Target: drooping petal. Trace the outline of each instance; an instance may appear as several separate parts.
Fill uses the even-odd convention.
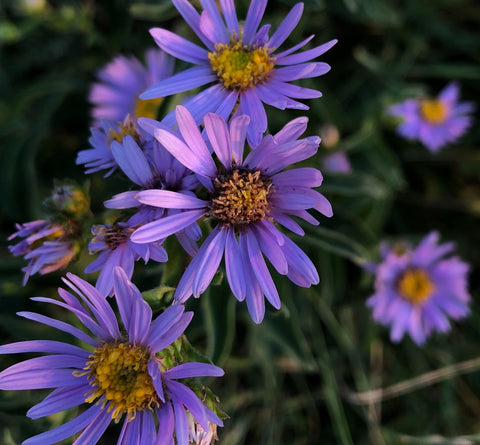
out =
[[[241,259],[238,243],[236,239],[234,229],[229,229],[227,233],[225,248],[225,262],[227,278],[231,289],[234,295],[239,301],[244,301],[246,294],[246,286],[243,266]]]
[[[164,372],[165,375],[170,379],[174,379],[189,378],[209,376],[212,377],[220,377],[224,375],[223,369],[213,365],[205,363],[193,362],[188,363],[184,363],[176,366]]]
[[[186,407],[196,420],[200,424],[204,430],[208,430],[208,420],[205,411],[205,407],[200,401],[195,393],[190,389],[186,386],[180,383],[173,380],[167,380],[166,384],[169,395],[174,395],[176,399],[182,403]]]
[[[104,409],[95,419],[95,421],[91,422],[83,431],[78,437],[72,445],[95,445],[101,437],[106,430],[112,419],[111,413]]]

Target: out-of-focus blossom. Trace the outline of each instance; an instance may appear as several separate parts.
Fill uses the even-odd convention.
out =
[[[320,127],[319,131],[319,135],[321,139],[323,147],[328,149],[336,147],[340,139],[340,134],[338,129],[335,125],[331,124],[325,124]]]
[[[76,257],[80,250],[79,246],[69,235],[64,226],[44,220],[38,220],[16,225],[17,231],[8,238],[9,241],[17,238],[24,238],[19,243],[9,246],[9,250],[15,257],[22,256],[29,261],[28,265],[22,269],[24,276],[23,285],[26,284],[30,276],[38,272],[43,275],[65,267]]]
[[[203,217],[212,221],[214,227],[187,268],[175,291],[175,298],[182,303],[192,295],[197,297],[205,291],[218,268],[224,254],[228,281],[233,293],[239,301],[245,300],[253,321],[259,323],[263,319],[265,310],[264,295],[276,309],[281,305],[278,293],[263,256],[264,254],[280,274],[286,275],[296,284],[305,287],[318,283],[319,279],[316,268],[304,252],[275,226],[274,221],[303,236],[304,231],[289,215],[297,216],[315,225],[319,223],[306,209],[314,209],[327,216],[332,216],[332,208],[327,199],[312,188],[322,185],[322,174],[314,168],[300,168],[281,171],[286,167],[310,157],[317,152],[319,137],[312,137],[296,140],[306,130],[307,118],[294,119],[274,136],[269,135],[254,149],[244,157],[245,139],[250,118],[244,115],[233,118],[229,125],[221,116],[211,113],[205,116],[205,131],[219,165],[212,156],[192,116],[184,106],[177,106],[176,118],[183,141],[160,125],[154,132],[156,139],[184,165],[195,173],[208,192],[206,201],[189,194],[156,189],[139,192],[137,198],[142,204],[182,210],[182,212],[143,225],[132,234],[132,241],[148,243],[171,235]]]
[[[324,170],[330,172],[334,173],[347,174],[352,172],[352,167],[350,161],[347,156],[345,152],[339,150],[328,154],[324,157],[323,162],[323,166]]]
[[[138,290],[127,278],[121,268],[114,269],[115,298],[123,325],[122,329],[113,310],[103,295],[87,282],[70,273],[64,281],[71,290],[58,289],[63,302],[39,297],[33,300],[51,303],[70,310],[90,333],[72,325],[33,312],[21,312],[20,316],[55,328],[72,335],[88,345],[86,349],[63,342],[47,340],[26,341],[0,346],[0,354],[27,353],[44,353],[48,355],[27,360],[11,366],[0,373],[0,390],[17,390],[55,388],[44,400],[30,409],[26,415],[35,419],[87,404],[88,408],[64,424],[26,440],[23,445],[52,445],[79,433],[73,445],[96,444],[112,421],[117,423],[124,419],[117,445],[157,444],[173,445],[175,439],[177,445],[188,445],[190,432],[186,412],[194,416],[196,422],[207,431],[212,423],[222,426],[222,422],[214,412],[204,406],[192,389],[176,380],[207,376],[223,376],[223,369],[209,364],[192,362],[169,365],[169,346],[181,336],[193,316],[193,312],[184,312],[183,305],[172,305],[152,322],[152,311]]]
[[[424,343],[426,339],[433,331],[446,332],[450,330],[449,319],[460,320],[468,314],[470,298],[468,291],[467,275],[469,270],[469,265],[456,256],[451,256],[454,249],[454,243],[438,244],[439,236],[435,231],[425,237],[415,248],[405,243],[388,246],[384,244],[381,250],[382,262],[375,266],[371,265],[367,268],[376,274],[375,285],[375,293],[367,301],[367,306],[371,307],[374,320],[386,326],[390,326],[390,339],[395,342],[400,341],[406,333],[419,345]]]
[[[390,115],[401,118],[402,122],[397,128],[397,132],[402,136],[411,140],[418,140],[432,152],[436,152],[441,148],[448,144],[456,141],[465,133],[472,123],[471,114],[475,108],[472,102],[459,102],[459,87],[457,83],[452,82],[445,87],[436,98],[408,99],[401,103],[392,106],[387,110]]]
[[[247,136],[251,146],[257,146],[267,128],[267,118],[263,103],[282,109],[309,109],[306,105],[293,99],[307,99],[321,97],[320,91],[297,86],[289,82],[301,79],[317,77],[328,72],[331,68],[327,63],[311,61],[329,50],[338,40],[333,40],[303,52],[295,53],[311,40],[312,36],[294,46],[283,51],[278,50],[297,25],[303,12],[303,4],[299,3],[294,6],[276,30],[269,36],[270,24],[259,28],[268,0],[252,0],[244,24],[239,24],[233,0],[222,0],[218,3],[212,0],[201,2],[203,9],[200,15],[187,0],[173,0],[174,5],[205,47],[201,47],[165,29],[154,28],[150,31],[158,46],[171,55],[195,66],[162,81],[146,90],[140,97],[144,99],[163,97],[213,83],[214,84],[184,103],[199,125],[207,112],[214,112],[227,120],[239,101],[238,114],[248,115],[252,120]],[[175,126],[175,116],[173,111],[162,121],[169,127]]]
[[[171,76],[173,69],[173,59],[161,50],[151,49],[145,53],[146,64],[145,66],[135,57],[118,56],[97,73],[98,82],[94,83],[89,94],[89,100],[93,106],[91,112],[95,126],[100,126],[103,119],[116,123],[121,122],[129,115],[134,119],[142,117],[156,118],[158,109],[161,103],[161,98],[146,100],[139,99],[140,93],[149,87]]]

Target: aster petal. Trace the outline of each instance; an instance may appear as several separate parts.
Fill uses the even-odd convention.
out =
[[[332,68],[327,63],[321,62],[309,62],[311,63],[306,63],[277,68],[272,71],[272,79],[277,80],[283,82],[289,82],[295,80],[307,78],[317,77],[326,73]]]
[[[278,65],[290,65],[302,63],[313,59],[323,54],[333,47],[338,41],[336,38],[332,40],[314,48],[300,53],[276,58],[275,63]]]
[[[153,385],[159,399],[165,404],[165,398],[163,386],[162,374],[160,370],[159,363],[155,357],[149,361],[147,366],[148,372],[152,380]]]
[[[161,405],[161,408],[156,410],[159,426],[158,433],[154,445],[170,445],[174,443],[172,438],[175,424],[174,421],[174,415],[172,407],[169,402]]]
[[[245,144],[246,136],[248,128],[250,121],[250,117],[246,115],[242,115],[233,118],[230,122],[230,139],[232,155],[234,160],[237,164],[241,163],[243,159],[243,155]]]
[[[261,250],[279,273],[283,275],[286,275],[288,271],[288,264],[282,250],[271,233],[272,232],[267,231],[263,226],[259,224],[255,224],[252,229],[256,236],[259,246]]]
[[[318,273],[314,265],[308,256],[292,241],[288,237],[284,236],[284,244],[282,249],[287,260],[289,269],[289,277],[290,272],[297,271],[299,275],[304,278],[304,284],[298,284],[304,287],[308,287],[312,284],[319,284],[319,278]]]
[[[48,317],[36,313],[30,312],[19,312],[16,314],[27,319],[36,321],[45,325],[50,326],[62,331],[70,334],[84,342],[95,347],[98,345],[98,341],[92,338],[81,330],[67,323]]]
[[[32,419],[36,419],[63,411],[81,405],[85,402],[85,393],[91,389],[86,380],[82,385],[71,387],[72,386],[58,388],[51,392],[45,399],[28,410],[27,416]]]
[[[422,307],[414,307],[410,314],[409,326],[408,330],[411,337],[417,345],[422,345],[426,339],[423,324]]]
[[[152,170],[144,154],[131,135],[126,135],[123,139],[121,144],[116,141],[112,141],[111,147],[112,153],[118,165],[127,176],[130,179],[137,184],[146,187],[154,180]]]
[[[205,211],[201,209],[199,210],[192,210],[170,215],[142,226],[132,233],[131,238],[132,241],[138,243],[148,243],[164,239],[168,236],[177,232],[187,227],[198,220],[203,215]]]
[[[278,48],[288,37],[297,25],[302,15],[303,11],[303,3],[297,3],[289,12],[267,43],[268,47],[273,48]],[[277,63],[277,60],[274,62]]]
[[[92,423],[88,425],[80,435],[75,441],[72,445],[95,445],[106,430],[112,419],[111,417],[111,413],[107,412],[107,410],[102,411]],[[135,423],[135,420],[131,421]]]
[[[211,51],[214,50],[214,44],[208,39],[204,36],[200,28],[200,16],[192,5],[186,0],[172,0],[172,2],[185,21],[192,29],[199,38]]]
[[[206,115],[204,120],[206,132],[214,150],[221,162],[228,171],[232,165],[232,151],[230,143],[230,137],[227,124],[223,118],[213,113],[210,113]]]
[[[141,435],[141,439],[138,445],[151,445],[155,442],[156,430],[154,420],[152,415],[150,411],[145,410],[140,412],[140,416],[141,422],[139,427]]]
[[[176,379],[189,378],[209,376],[212,377],[220,377],[224,375],[223,369],[213,365],[205,363],[195,362],[190,362],[178,365],[164,372],[164,375],[168,376],[168,379]]]
[[[200,261],[197,265],[195,276],[192,285],[192,291],[194,296],[197,297],[205,291],[217,271],[225,250],[226,230],[217,229],[218,225],[211,233],[217,232],[207,245],[205,252],[201,256]]]
[[[234,229],[228,229],[227,233],[225,249],[225,262],[227,278],[231,289],[234,295],[239,301],[243,301],[245,299],[246,293],[245,281],[243,267],[241,260],[238,243],[235,237]]]
[[[237,103],[239,95],[239,91],[233,90],[227,94],[218,107],[215,111],[215,114],[220,116],[228,121],[233,109]]]
[[[242,111],[250,117],[250,124],[249,130],[253,128],[256,131],[263,134],[267,128],[267,119],[264,107],[258,96],[258,95],[255,89],[248,89],[240,94],[240,102]]]
[[[80,357],[88,358],[89,352],[77,346],[57,341],[47,340],[34,340],[32,341],[26,341],[16,342],[0,346],[0,354],[29,353],[38,352],[42,353],[63,354],[69,354],[76,355]]]
[[[295,233],[301,236],[305,235],[304,231],[299,224],[298,224],[291,218],[284,214],[279,211],[272,211],[269,216],[271,216],[275,221],[294,233]]]
[[[112,209],[123,209],[127,208],[138,207],[139,203],[135,197],[139,191],[127,191],[118,194],[109,200],[104,202],[104,207]]]
[[[167,333],[170,328],[180,319],[184,311],[184,306],[179,304],[174,304],[169,307],[161,314],[150,324],[149,341],[148,345],[150,348],[150,343],[154,341],[159,337]]]
[[[181,317],[166,333],[159,337],[149,343],[151,352],[154,354],[167,347],[181,336],[191,321],[193,317],[193,312],[185,312]]]
[[[124,421],[119,437],[117,441],[116,445],[139,445],[139,442],[141,439],[140,422],[138,421],[138,417],[135,417],[134,421],[129,421],[131,422]],[[137,415],[141,413],[140,411]]]
[[[259,99],[263,102],[276,108],[283,110],[287,108],[289,100],[286,96],[278,92],[273,88],[271,88],[270,81],[268,85],[257,85],[256,88]]]
[[[193,151],[199,146],[188,146],[182,141],[165,130],[159,129],[155,131],[155,137],[178,161],[191,170],[203,176],[214,177],[216,173],[216,167],[209,153],[208,157],[199,151]]]
[[[133,304],[133,309],[132,316],[130,320],[129,333],[128,331],[130,343],[134,344],[138,344],[145,345],[147,337],[152,316],[152,311],[149,305],[143,300],[136,300]]]
[[[274,140],[279,144],[283,144],[294,140],[301,136],[306,130],[308,122],[308,117],[300,117],[290,121],[278,132],[274,136]]]
[[[439,100],[443,102],[447,103],[451,105],[458,101],[460,92],[460,90],[459,86],[457,82],[450,82],[440,93],[438,97]]]
[[[408,329],[408,325],[410,318],[410,314],[412,310],[411,305],[406,302],[401,301],[399,297],[397,300],[398,304],[396,307],[395,315],[392,321],[392,328],[390,333],[390,337],[393,342],[397,342],[401,340],[405,333]]]
[[[275,186],[282,187],[317,187],[321,185],[323,180],[323,177],[320,171],[311,167],[303,167],[284,171],[276,174],[271,177],[272,182]]]
[[[222,19],[215,4],[211,10],[203,10],[200,17],[200,28],[202,32],[211,42],[220,43],[228,43],[229,37]],[[203,1],[203,3],[210,3],[207,1]],[[216,13],[212,10],[216,8]]]
[[[181,60],[192,63],[196,65],[203,65],[208,64],[208,52],[204,49],[193,43],[165,29],[159,28],[153,28],[149,31],[152,36],[159,47],[163,49],[167,53]]]
[[[247,45],[251,44],[254,38],[259,25],[264,13],[267,4],[267,0],[252,0],[249,6],[243,30],[243,40]]]
[[[280,208],[285,211],[292,210],[298,210],[312,208],[314,207],[316,202],[314,198],[302,193],[283,193],[281,194],[276,192],[272,194],[269,200],[271,204],[275,207]]]
[[[190,412],[196,420],[202,427],[204,430],[208,430],[208,420],[205,412],[205,408],[196,395],[193,391],[184,385],[178,382],[171,380],[167,380],[166,384],[169,394],[169,395],[173,394],[177,400],[181,402]]]
[[[162,80],[149,88],[140,95],[140,99],[144,100],[163,97],[190,90],[212,82],[218,78],[209,66],[196,66],[176,74],[166,79]]]
[[[238,20],[235,7],[233,0],[220,0],[220,5],[226,22],[227,28],[232,36],[235,35],[239,36],[239,27]]]
[[[176,441],[177,445],[188,445],[189,440],[188,427],[188,422],[186,414],[182,404],[172,393],[171,398],[175,416],[175,429]]]
[[[276,58],[280,58],[293,53],[300,49],[306,45],[313,39],[315,35],[312,34],[304,40],[299,43],[296,45],[282,52],[276,54]]]
[[[246,237],[242,232],[239,235],[240,252],[242,257],[242,261],[244,265],[244,272],[245,276],[247,293],[246,298],[247,308],[253,321],[258,324],[263,320],[265,312],[265,305],[263,292],[255,276],[249,259],[247,255],[248,249]]]
[[[94,404],[81,414],[75,418],[51,430],[32,437],[23,442],[22,445],[51,445],[70,437],[89,425],[96,422],[98,418],[105,416],[106,410],[104,410],[98,405]],[[110,413],[107,413],[111,418]]]
[[[208,202],[199,199],[193,196],[178,192],[168,190],[150,189],[138,192],[137,199],[140,203],[160,208],[181,209],[192,209],[207,208]]]
[[[280,299],[276,288],[259,247],[255,234],[250,230],[246,235],[249,258],[252,269],[268,301],[278,310],[281,306]]]
[[[274,91],[278,94],[282,94],[288,98],[305,99],[310,99],[322,97],[322,93],[320,91],[308,88],[302,87],[292,84],[284,82],[279,81],[272,79],[269,83],[268,87]]]
[[[72,369],[49,369],[47,373],[45,368],[20,371],[15,372],[13,375],[9,375],[8,371],[13,368],[11,367],[0,373],[0,389],[4,390],[37,389],[54,388],[58,386],[77,386],[79,382],[79,378],[72,375]],[[82,366],[86,365],[84,361]]]

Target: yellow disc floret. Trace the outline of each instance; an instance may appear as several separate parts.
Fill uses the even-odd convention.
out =
[[[402,297],[414,304],[420,304],[429,298],[435,290],[435,287],[426,271],[419,268],[409,268],[400,277],[397,284],[397,289]]]
[[[109,131],[108,136],[109,139],[114,140],[122,144],[123,139],[126,135],[130,135],[136,140],[138,141],[139,135],[134,122],[131,119],[127,118],[124,123],[119,123],[119,127],[120,131],[115,131],[112,127]]]
[[[147,118],[156,119],[158,110],[164,98],[156,98],[154,99],[143,100],[141,99],[137,99],[134,112],[135,118],[145,117]]]
[[[213,197],[210,207],[210,215],[215,219],[221,223],[237,226],[254,222],[266,218],[270,210],[268,198],[271,191],[271,182],[269,178],[262,175],[260,171],[253,171],[236,169],[227,174],[218,176],[215,180]]]
[[[153,410],[154,406],[159,406],[158,397],[153,385],[152,379],[148,372],[148,364],[151,358],[148,349],[142,346],[125,343],[119,343],[109,344],[105,343],[94,350],[85,366],[84,372],[73,372],[76,377],[87,375],[90,384],[93,388],[86,396],[86,403],[92,403],[97,399],[103,397],[102,403],[104,407],[108,404],[107,412],[111,412],[112,419],[118,422],[123,414],[127,414],[127,421],[133,420],[136,416],[137,411],[148,409]]]
[[[238,40],[233,40],[228,44],[215,44],[215,51],[208,54],[211,66],[220,80],[226,88],[238,90],[243,90],[264,82],[269,76],[274,66],[274,60],[270,55],[267,48],[259,46],[248,47]]]
[[[445,121],[448,115],[448,105],[440,100],[432,99],[425,99],[420,102],[420,112],[422,116],[428,123],[436,125],[441,124]]]

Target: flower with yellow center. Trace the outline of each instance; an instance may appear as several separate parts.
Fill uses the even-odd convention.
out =
[[[121,325],[108,299],[87,282],[70,273],[64,281],[69,289],[58,289],[63,301],[45,299],[70,311],[87,330],[31,312],[19,313],[25,318],[55,327],[80,339],[86,348],[58,341],[43,340],[22,342],[0,346],[0,354],[45,352],[49,355],[27,360],[0,372],[0,390],[11,390],[56,388],[51,394],[27,413],[30,418],[37,418],[57,413],[62,410],[86,405],[86,409],[77,409],[78,415],[64,424],[24,441],[30,445],[52,445],[78,434],[74,443],[95,445],[110,424],[124,422],[118,442],[108,441],[124,445],[166,443],[173,443],[174,438],[188,437],[187,411],[194,416],[196,422],[206,431],[211,423],[223,425],[218,416],[203,403],[188,385],[198,388],[198,383],[190,379],[202,376],[222,376],[223,370],[210,364],[193,362],[179,363],[178,345],[170,346],[182,335],[192,318],[193,312],[184,312],[184,306],[177,304],[169,307],[152,322],[152,311],[137,288],[129,281],[121,268],[114,268],[112,272],[115,282],[115,304],[121,319]],[[177,379],[187,379],[185,384]]]
[[[228,44],[215,44],[215,51],[209,53],[208,55],[212,68],[220,80],[226,88],[231,89],[243,90],[254,86],[267,80],[274,66],[274,59],[270,57],[268,48],[256,46],[250,48],[239,41],[234,40]]]
[[[426,99],[421,101],[420,102],[420,112],[423,118],[429,123],[434,125],[438,125],[444,123],[447,118],[449,113],[449,109],[448,105],[444,102],[440,100],[436,99]]]
[[[143,117],[147,118],[156,119],[158,111],[160,106],[163,101],[163,98],[160,98],[145,100],[138,98],[135,104],[134,115],[136,119]]]
[[[418,268],[409,268],[401,275],[398,281],[398,291],[405,299],[414,304],[420,304],[427,300],[432,295],[435,290],[435,287],[426,271]]]

